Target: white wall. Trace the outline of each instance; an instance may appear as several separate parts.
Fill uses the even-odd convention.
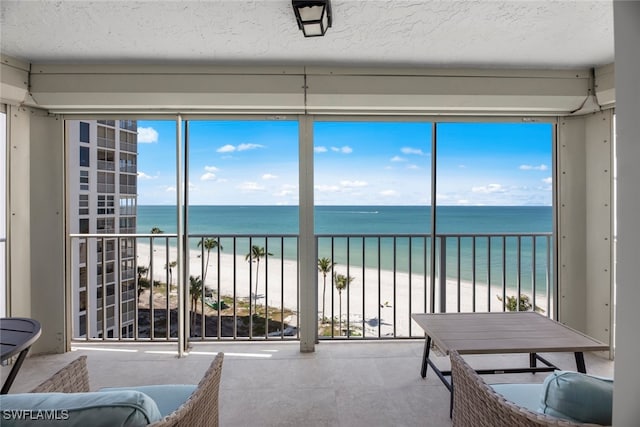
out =
[[[616,324],[616,355],[613,426],[637,426],[640,419],[640,370],[637,365],[640,358],[640,334],[638,330],[640,323],[640,215],[640,169],[638,165],[640,158],[640,2],[621,1],[615,0],[614,7],[615,54],[616,59],[615,76],[616,81],[617,187],[617,297]]]

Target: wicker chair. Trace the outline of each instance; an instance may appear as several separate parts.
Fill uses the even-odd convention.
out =
[[[175,411],[149,426],[155,427],[182,426],[218,426],[219,415],[218,410],[218,396],[224,355],[220,352],[215,358],[194,391],[184,404]],[[86,356],[81,356],[59,371],[32,391],[33,393],[62,392],[68,393],[89,391],[89,380],[86,362]]]
[[[465,361],[456,351],[451,351],[450,354],[453,388],[453,426],[466,427],[476,427],[483,426],[500,427],[543,426],[597,426],[594,424],[579,424],[569,421],[534,412],[516,405],[495,392]]]

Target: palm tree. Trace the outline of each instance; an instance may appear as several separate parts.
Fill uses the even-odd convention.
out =
[[[203,283],[205,283],[206,279],[209,262],[210,252],[214,249],[218,247],[222,250],[224,249],[215,238],[207,238],[199,241],[197,246],[206,248],[207,254],[205,268],[203,276]]]
[[[192,314],[191,321],[192,319],[191,325],[193,329],[195,323],[197,304],[198,300],[201,296],[203,284],[203,282],[200,278],[200,276],[195,277],[193,276],[189,276],[190,284],[190,291],[189,289],[191,300],[191,310]]]
[[[339,334],[342,335],[341,321],[342,321],[341,315],[342,299],[341,293],[354,279],[353,277],[340,274],[334,273],[334,282],[335,286],[339,293]]]
[[[165,269],[169,268],[168,269],[169,275],[169,281],[168,288],[167,292],[170,292],[172,284],[172,269],[176,267],[177,265],[177,261],[172,261],[167,265],[169,266],[165,265]]]
[[[325,314],[325,302],[326,286],[326,282],[327,274],[331,272],[333,268],[337,263],[333,262],[330,258],[323,257],[323,258],[318,259],[318,271],[322,273],[323,277],[323,283],[322,306],[322,313],[321,322],[324,322]]]
[[[256,307],[257,305],[258,285],[259,271],[259,267],[260,259],[264,258],[267,256],[273,256],[273,253],[266,253],[265,248],[257,245],[252,245],[251,250],[248,254],[246,254],[245,260],[256,263],[256,289],[255,293]]]
[[[162,234],[165,232],[156,226],[154,226],[150,231],[151,234]],[[152,262],[152,258],[153,254],[150,253],[149,256],[149,265],[148,269],[152,268],[151,267]],[[150,238],[152,244],[153,242],[154,238]]]
[[[139,298],[141,294],[144,290],[144,289],[149,287],[149,281],[146,277],[147,273],[148,275],[149,268],[145,266],[137,266],[138,286],[138,296]]]

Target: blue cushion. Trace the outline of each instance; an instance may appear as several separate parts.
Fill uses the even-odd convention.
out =
[[[121,426],[133,427],[147,425],[162,418],[161,414],[155,402],[149,396],[137,391],[129,390],[116,393],[89,392],[85,393],[32,393],[10,394],[0,396],[0,404],[3,427],[16,426],[32,426],[40,424],[50,426],[106,427]]]
[[[107,388],[103,388],[98,391],[102,392],[106,392],[128,390],[133,390],[141,392],[153,399],[158,407],[160,412],[163,417],[173,412],[186,402],[186,401],[196,389],[196,385],[173,385],[156,385],[129,387]]]
[[[533,412],[537,412],[540,405],[540,397],[542,389],[542,384],[495,384],[490,385],[497,393],[501,394],[504,398],[520,407],[526,408]]]
[[[542,391],[539,412],[577,422],[605,425],[611,425],[612,419],[613,387],[613,380],[570,371],[557,371],[545,378]]]

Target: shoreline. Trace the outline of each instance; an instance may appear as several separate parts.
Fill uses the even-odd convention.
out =
[[[342,293],[342,312],[343,324],[348,319],[350,326],[359,325],[367,336],[393,334],[407,336],[421,330],[410,318],[411,313],[429,311],[429,276],[384,270],[349,266],[348,273],[354,279]],[[291,309],[298,307],[298,270],[296,261],[278,258],[262,259],[259,264],[257,297],[254,297],[256,288],[256,262],[249,265],[244,256],[219,252],[220,269],[217,273],[218,252],[212,250],[204,286],[221,295],[254,301],[258,304],[267,304],[272,307]],[[446,312],[473,311],[473,283],[462,281],[458,292],[458,279],[446,282],[447,303]],[[492,285],[489,289],[486,284],[476,283],[475,311],[502,311],[502,302],[498,300],[497,295],[502,296],[502,286]],[[171,275],[164,267],[167,259],[166,245],[154,246],[153,263],[153,280],[176,283],[176,273],[174,268]],[[338,317],[340,301],[339,293],[331,283],[331,277],[326,275],[325,318]],[[204,268],[200,258],[201,250],[189,249],[189,276],[202,276]],[[149,243],[137,243],[138,265],[149,265]],[[322,317],[322,296],[324,284],[323,276],[318,272],[318,317]],[[176,260],[176,248],[169,246],[169,262]],[[337,265],[333,271],[347,275],[347,266]],[[436,282],[436,308],[439,301],[439,284]],[[531,298],[530,292],[521,292]],[[491,310],[486,310],[489,301]],[[458,305],[458,293],[461,301]],[[507,296],[511,295],[507,288]],[[265,282],[270,286],[265,288]]]

